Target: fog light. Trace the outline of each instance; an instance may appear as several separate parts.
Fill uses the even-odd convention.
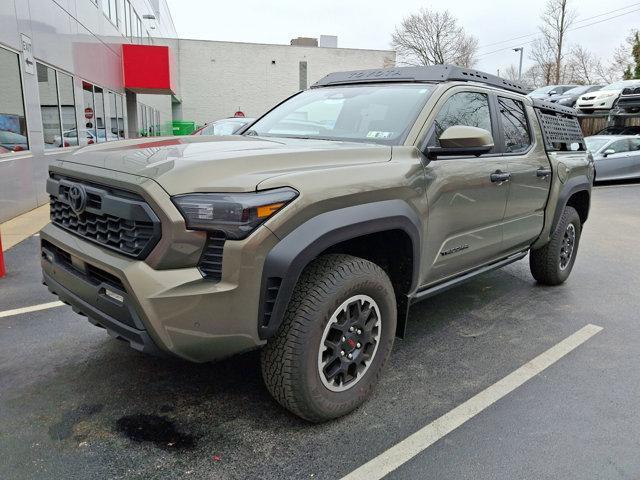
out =
[[[124,303],[124,297],[121,295],[115,292],[108,289],[104,289],[104,292],[106,296],[114,300],[119,303]]]

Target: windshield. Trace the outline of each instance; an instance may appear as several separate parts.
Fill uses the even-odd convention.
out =
[[[590,89],[594,87],[592,86],[577,86],[579,87],[575,87],[568,90],[563,94],[568,95],[579,95],[583,93],[585,93]]]
[[[244,135],[255,135],[269,137],[285,137],[345,141],[350,141],[396,145],[403,142],[424,104],[434,89],[432,85],[421,84],[413,85],[402,84],[388,85],[347,86],[318,88],[305,91],[284,102],[255,123]]]
[[[553,86],[547,86],[536,89],[529,93],[529,95],[535,95],[546,94],[556,89],[557,86],[551,85]]]
[[[609,142],[609,139],[598,138],[594,138],[586,137],[585,140],[586,146],[588,151],[594,153],[600,150],[603,146]]]
[[[636,86],[640,86],[640,81],[620,81],[608,85],[601,89],[602,90],[622,90],[623,88]]]

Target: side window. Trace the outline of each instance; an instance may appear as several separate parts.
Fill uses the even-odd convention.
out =
[[[448,128],[457,125],[479,127],[492,133],[488,95],[475,92],[461,92],[453,95],[445,102],[438,114],[434,122],[434,133],[429,142],[430,146],[440,146],[439,139],[443,132]]]
[[[504,133],[504,151],[507,153],[517,153],[526,151],[531,144],[531,137],[529,131],[525,107],[522,102],[507,98],[498,97],[499,113],[500,121],[502,125]]]
[[[635,152],[640,151],[640,138],[631,138],[633,139],[629,139],[630,144],[630,150]]]
[[[629,145],[629,143],[627,139],[622,139],[624,140],[619,140],[614,142],[609,146],[605,149],[608,150],[614,150],[614,153],[620,153],[627,152],[630,150]]]

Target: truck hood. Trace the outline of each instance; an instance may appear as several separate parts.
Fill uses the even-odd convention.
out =
[[[336,168],[357,164],[390,161],[392,147],[372,144],[316,140],[235,136],[188,136],[130,140],[84,147],[59,158],[70,169],[72,163],[91,166],[153,179],[171,195],[184,193],[213,191],[226,192],[255,190],[259,183],[269,178],[294,171]]]

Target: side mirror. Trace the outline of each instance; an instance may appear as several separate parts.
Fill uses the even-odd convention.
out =
[[[484,129],[475,127],[456,125],[448,128],[442,133],[439,139],[441,147],[428,147],[426,152],[428,157],[434,159],[440,156],[454,156],[473,155],[478,156],[490,152],[494,145],[493,138],[490,132]]]
[[[617,152],[613,149],[608,149],[604,151],[602,155],[605,157],[607,157],[609,155],[614,154]]]
[[[556,90],[553,90],[549,92],[548,95],[550,96],[554,95],[558,93]]]

